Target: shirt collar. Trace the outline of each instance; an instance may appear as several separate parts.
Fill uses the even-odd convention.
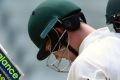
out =
[[[104,37],[107,36],[105,34],[110,32],[109,28],[107,27],[102,28],[98,29],[91,33],[84,39],[79,48],[79,54],[90,44],[94,41]]]

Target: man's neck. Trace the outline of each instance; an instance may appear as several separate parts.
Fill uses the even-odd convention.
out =
[[[81,23],[80,28],[80,29],[73,32],[68,32],[68,36],[69,44],[77,51],[79,51],[79,47],[84,39],[91,33],[94,31],[95,31],[95,29],[88,25],[84,23]]]

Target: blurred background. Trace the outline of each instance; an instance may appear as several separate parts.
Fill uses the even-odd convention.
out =
[[[32,42],[29,37],[28,32],[28,23],[30,15],[35,8],[42,2],[45,0],[0,0],[0,42],[6,50],[12,59],[19,67],[23,72],[24,74],[24,80],[66,80],[67,76],[67,73],[60,73],[53,70],[47,67],[45,63],[46,61],[47,60],[42,61],[38,61],[36,58],[36,55],[38,51],[38,49]],[[105,14],[107,2],[109,0],[70,0],[81,7],[87,19],[88,23],[89,24],[94,27],[97,28],[104,27],[105,25]]]

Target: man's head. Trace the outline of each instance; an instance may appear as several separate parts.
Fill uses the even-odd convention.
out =
[[[39,53],[38,51],[37,57],[39,60],[43,60],[51,54],[49,53],[56,51],[60,49],[60,48],[67,47],[67,35],[66,31],[74,31],[80,27],[80,21],[86,22],[85,18],[79,7],[71,2],[70,2],[66,0],[47,0],[38,6],[33,12],[31,16],[29,21],[28,28],[29,35],[34,44],[39,48]],[[75,51],[70,45],[69,48],[72,52],[76,52]]]
[[[109,0],[107,5],[106,12],[106,20],[107,24],[113,24],[114,28],[116,32],[120,32],[120,0]]]

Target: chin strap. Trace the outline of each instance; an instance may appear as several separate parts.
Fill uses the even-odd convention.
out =
[[[76,56],[78,56],[78,51],[77,51],[70,45],[69,45],[67,41],[65,41],[61,43],[64,44],[66,46],[68,46],[69,51],[70,51]]]
[[[68,48],[71,52],[77,56],[78,56],[78,52],[72,47],[69,45]]]

